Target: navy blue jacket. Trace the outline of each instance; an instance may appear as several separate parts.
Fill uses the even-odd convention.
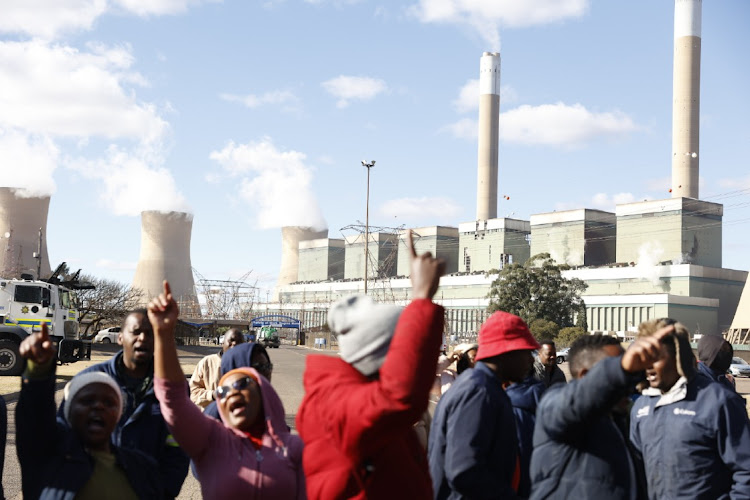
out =
[[[189,459],[173,438],[162,416],[160,406],[153,389],[153,384],[149,387],[139,405],[135,406],[132,393],[126,388],[123,380],[118,376],[117,363],[124,353],[120,351],[106,361],[89,367],[79,373],[99,371],[109,375],[120,385],[124,403],[124,411],[119,423],[112,435],[112,441],[117,447],[136,449],[152,457],[159,464],[159,472],[163,480],[165,498],[173,498],[178,495],[188,471]],[[58,420],[62,420],[63,400],[58,411]]]
[[[89,480],[94,470],[94,462],[69,426],[56,420],[54,399],[55,381],[54,371],[51,376],[39,379],[23,379],[16,411],[16,447],[21,468],[23,497],[33,499],[72,500],[76,494]],[[139,498],[159,498],[164,495],[156,464],[152,458],[135,450],[127,450],[112,446],[116,462],[123,470],[132,488]]]
[[[631,440],[635,448],[642,453],[646,471],[649,498],[713,499],[750,498],[750,425],[743,400],[736,394],[703,376],[695,375],[687,384],[684,396],[664,399],[658,407],[661,396],[650,396],[647,390],[635,403],[631,411]]]
[[[710,379],[722,385],[731,391],[736,392],[736,388],[734,384],[727,378],[725,374],[716,374],[712,369],[702,362],[698,362],[697,365],[699,374],[707,376]]]
[[[530,464],[533,448],[533,435],[536,419],[536,411],[541,397],[546,388],[545,383],[536,381],[535,377],[531,376],[519,383],[513,384],[506,388],[506,392],[512,404],[519,446],[520,470],[520,481],[518,491],[519,496],[528,497],[531,489],[530,476]]]
[[[554,385],[545,392],[537,410],[534,438],[534,450],[531,460],[532,499],[560,498],[599,499],[613,500],[638,498],[638,469],[628,449],[626,432],[621,431],[611,417],[612,408],[644,377],[642,373],[635,375],[626,373],[621,366],[621,356],[605,358],[597,363],[585,376],[565,384]]]
[[[428,454],[431,475],[436,499],[483,498],[517,498],[512,486],[518,455],[518,447],[513,413],[511,403],[498,378],[483,362],[479,361],[474,368],[464,371],[441,398],[435,411],[429,438]]]

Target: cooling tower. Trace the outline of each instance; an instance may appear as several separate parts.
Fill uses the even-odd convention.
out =
[[[182,212],[145,211],[141,213],[142,225],[140,257],[136,269],[132,286],[143,291],[142,302],[146,302],[163,291],[163,280],[168,280],[174,297],[180,306],[182,316],[199,316],[198,303],[194,284],[190,254],[192,215]]]
[[[500,85],[500,53],[484,52],[480,60],[478,150],[477,214],[477,221],[497,218],[498,161]]]
[[[674,37],[673,88],[672,165],[672,198],[685,197],[699,199],[699,130],[700,84],[701,32],[701,18],[702,0],[675,0]]]
[[[277,287],[298,281],[299,259],[299,242],[327,238],[328,234],[327,229],[321,231],[309,227],[287,226],[281,228],[282,236],[282,255],[280,272],[277,283]]]
[[[20,277],[21,272],[33,271],[36,276],[39,263],[33,254],[38,251],[39,241],[39,230],[42,229],[41,260],[41,277],[46,278],[51,274],[46,242],[46,230],[50,196],[24,198],[16,194],[16,189],[7,187],[0,187],[0,277],[5,278]]]

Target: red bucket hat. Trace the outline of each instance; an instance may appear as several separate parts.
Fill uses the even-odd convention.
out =
[[[539,345],[532,335],[524,321],[518,316],[501,311],[497,311],[488,318],[481,327],[478,336],[479,347],[475,359],[479,360],[493,357],[508,352],[520,350],[531,350],[540,349]]]

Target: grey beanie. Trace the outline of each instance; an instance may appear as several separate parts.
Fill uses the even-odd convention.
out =
[[[123,411],[123,399],[120,387],[112,377],[102,372],[86,372],[75,376],[65,385],[63,393],[65,398],[63,410],[65,420],[70,423],[69,419],[72,402],[75,398],[78,392],[85,387],[91,384],[96,383],[104,384],[110,387],[115,393],[118,399],[119,405],[118,421]]]
[[[335,302],[330,309],[328,315],[328,323],[332,331],[337,334],[340,354],[343,360],[350,364],[366,377],[378,372],[384,361],[399,318],[403,309],[397,306],[375,303],[370,297],[363,295],[354,295]]]

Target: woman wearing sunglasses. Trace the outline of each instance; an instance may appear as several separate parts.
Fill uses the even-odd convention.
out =
[[[291,435],[285,422],[285,414],[282,402],[266,378],[253,368],[245,367],[234,369],[224,374],[214,395],[223,423],[205,415],[189,398],[186,379],[179,362],[173,336],[179,311],[166,281],[164,293],[152,300],[148,307],[149,318],[154,329],[155,348],[154,352],[155,390],[164,417],[178,443],[194,462],[204,499],[253,497],[301,499],[306,498],[304,476],[302,468],[302,443],[299,437]]]

